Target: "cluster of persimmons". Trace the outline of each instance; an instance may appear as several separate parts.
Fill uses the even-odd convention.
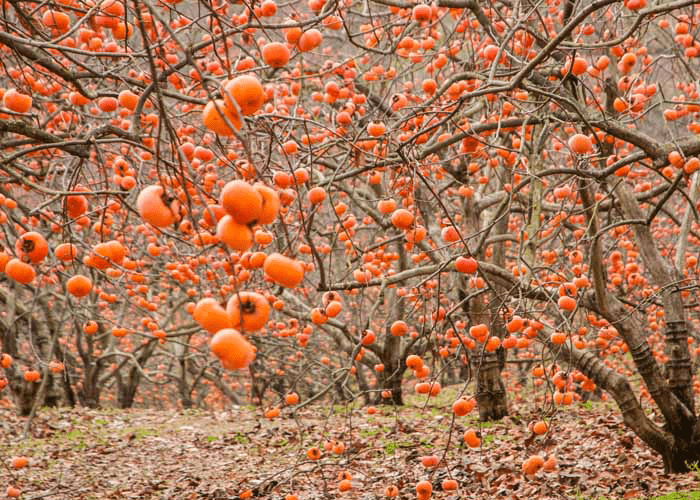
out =
[[[689,132],[700,133],[697,85],[678,82],[670,101],[658,101],[661,84],[653,81],[654,58],[637,36],[615,41],[617,12],[646,21],[645,0],[627,0],[570,31],[588,51],[564,44],[563,57],[538,62],[539,51],[569,20],[556,0],[542,3],[542,20],[527,19],[535,28],[509,30],[506,21],[516,15],[508,5],[448,8],[421,2],[382,2],[382,16],[354,21],[349,9],[355,3],[312,0],[296,9],[267,0],[249,5],[213,1],[206,31],[179,2],[169,1],[151,9],[128,2],[63,0],[37,6],[31,29],[15,18],[16,32],[0,49],[29,58],[37,42],[22,42],[23,29],[42,30],[58,64],[82,70],[94,61],[140,61],[115,77],[102,67],[90,84],[56,80],[55,69],[2,67],[0,119],[14,122],[13,132],[51,145],[33,150],[19,139],[8,151],[23,153],[0,167],[0,285],[28,305],[47,291],[67,333],[58,342],[66,358],[37,359],[29,337],[20,340],[23,381],[38,385],[49,374],[67,377],[77,389],[85,387],[91,362],[115,373],[128,368],[114,353],[131,359],[142,353],[149,384],[181,376],[168,372],[184,343],[211,378],[199,382],[205,405],[224,405],[223,389],[251,397],[259,379],[283,380],[284,389],[266,400],[265,418],[278,418],[282,404],[293,408],[306,396],[332,385],[336,371],[346,371],[361,390],[390,399],[382,346],[399,338],[401,374],[406,368],[414,391],[432,399],[441,392],[440,375],[503,350],[523,362],[543,402],[565,406],[598,388],[584,373],[553,361],[558,348],[591,349],[611,367],[631,375],[630,351],[613,324],[584,308],[581,298],[591,290],[591,268],[580,180],[611,178],[631,185],[646,200],[699,174],[700,159],[674,149],[657,173],[643,158],[624,163],[639,151],[627,135],[568,123],[554,125],[571,102],[528,84],[511,88],[500,84],[532,62],[550,84],[585,82],[581,104],[625,122],[629,130],[662,105],[664,125],[685,124]],[[615,204],[602,188],[593,197],[612,222],[595,237],[603,240],[607,291],[643,303],[654,359],[664,364],[664,309],[653,300],[660,290],[649,283],[630,224],[614,220]],[[700,19],[700,8],[649,23],[690,61],[700,55],[700,45],[692,34]],[[498,335],[490,321],[468,318],[456,289],[479,299],[495,291],[494,276],[511,283],[512,296],[499,300],[503,331]],[[663,256],[671,257],[679,225],[670,212],[650,222]],[[697,280],[698,223],[691,222],[688,251],[682,257],[684,279]],[[523,461],[522,474],[556,471],[555,457],[534,455]],[[342,442],[306,450],[309,461],[345,452]],[[473,227],[468,219],[478,205],[483,220],[496,205],[504,210],[484,227]],[[549,305],[520,297],[520,286],[552,293]],[[76,166],[70,158],[73,135],[92,148]],[[461,397],[451,407],[457,418],[475,409],[475,398]],[[478,431],[468,428],[462,439],[470,449],[483,446]],[[418,499],[431,498],[433,483],[421,480],[414,488]],[[490,260],[502,244],[505,264],[494,273]],[[352,489],[352,476],[346,471],[337,479],[340,492]],[[548,113],[546,137],[529,118]],[[5,352],[0,365],[9,374],[18,361]],[[543,420],[530,425],[535,436],[551,432]],[[684,207],[685,199],[669,190],[670,206]],[[89,135],[102,129],[114,132],[114,140]],[[457,482],[449,477],[441,485],[444,491],[456,490]],[[507,230],[489,240],[501,217]],[[185,51],[181,33],[192,34],[193,44]],[[525,259],[530,238],[537,240],[531,258]],[[398,497],[399,489],[390,484],[385,496]],[[432,455],[423,461],[426,468],[438,466]],[[606,88],[617,96],[604,106]],[[536,204],[540,220],[528,220]]]

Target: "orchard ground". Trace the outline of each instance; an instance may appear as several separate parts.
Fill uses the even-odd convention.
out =
[[[446,387],[437,398],[410,395],[404,407],[379,406],[373,416],[361,405],[311,405],[294,412],[285,407],[273,421],[263,417],[263,409],[250,406],[232,407],[224,411],[134,409],[130,410],[69,408],[42,409],[34,419],[30,438],[20,439],[26,421],[9,408],[0,409],[2,484],[12,484],[22,489],[22,498],[70,499],[236,499],[249,490],[254,498],[282,499],[294,493],[301,500],[329,498],[383,499],[386,486],[393,484],[399,487],[399,498],[415,498],[415,483],[426,478],[433,482],[433,498],[568,498],[575,499],[700,498],[700,471],[670,476],[664,474],[661,461],[623,423],[611,402],[589,401],[550,411],[535,402],[535,394],[521,394],[521,401],[511,401],[511,415],[497,423],[479,423],[474,412],[465,417],[457,417],[451,434],[451,405],[463,386]],[[557,457],[557,470],[524,478],[521,463],[532,454]],[[469,449],[461,438],[468,428],[481,432],[481,448]],[[543,418],[549,425],[548,435],[534,437],[527,424]],[[10,469],[11,456],[27,455],[30,466],[17,470]],[[442,479],[450,477],[459,481],[459,492],[441,492]],[[352,490],[344,493],[337,491],[341,473],[351,474]],[[437,468],[423,468],[421,456],[436,455],[442,460]],[[324,443],[341,441],[346,447],[340,455],[324,449]],[[306,450],[316,446],[323,451],[319,461],[307,460]]]

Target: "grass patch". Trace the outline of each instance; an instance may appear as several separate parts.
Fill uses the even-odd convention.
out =
[[[664,495],[657,497],[655,497],[651,500],[700,500],[700,491],[694,491],[690,492],[676,492]]]

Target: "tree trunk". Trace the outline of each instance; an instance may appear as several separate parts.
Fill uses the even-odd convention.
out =
[[[668,453],[662,454],[664,465],[665,473],[682,473],[690,471],[693,464],[700,465],[700,419],[697,419],[694,428],[689,430],[687,439],[682,438],[676,438]]]
[[[486,421],[499,420],[508,415],[507,400],[505,386],[501,376],[502,366],[499,356],[496,352],[490,353],[485,352],[483,358],[477,364],[477,375],[476,398],[478,405],[480,421]]]
[[[383,391],[387,390],[391,392],[391,398],[383,398],[380,393],[377,402],[379,404],[392,404],[402,406],[403,404],[401,383],[404,370],[401,365],[400,349],[401,347],[401,337],[392,336],[387,326],[386,336],[381,356],[381,360],[384,365],[384,369],[381,373],[379,379],[380,386]]]

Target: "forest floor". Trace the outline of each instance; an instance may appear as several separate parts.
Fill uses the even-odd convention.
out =
[[[250,489],[253,498],[282,499],[293,492],[301,500],[340,498],[357,500],[384,499],[384,489],[392,483],[400,489],[399,499],[414,499],[416,481],[431,479],[434,499],[616,499],[661,498],[665,500],[700,499],[700,472],[669,476],[664,474],[660,459],[624,426],[613,404],[602,402],[576,403],[546,417],[550,433],[535,438],[527,424],[543,417],[543,409],[530,402],[512,402],[510,416],[497,423],[480,424],[475,413],[453,420],[450,408],[458,388],[447,388],[435,399],[410,396],[405,407],[379,406],[377,414],[369,415],[366,407],[331,405],[308,406],[292,416],[287,408],[274,420],[264,419],[260,407],[233,407],[224,411],[131,409],[44,409],[33,419],[31,436],[21,440],[26,418],[20,418],[10,409],[0,408],[0,489],[12,484],[22,490],[22,499],[177,499],[200,500],[238,499],[241,493]],[[532,454],[556,456],[557,470],[524,477],[520,466]],[[481,431],[481,448],[468,449],[463,442],[463,432],[470,428]],[[338,476],[342,471],[352,474],[352,491],[338,493]],[[434,454],[442,459],[438,468],[425,469],[419,457]],[[459,492],[442,492],[441,481],[448,476],[459,481]],[[324,449],[324,442],[342,440],[346,451],[338,455]],[[16,471],[10,467],[11,457],[28,456],[29,466]],[[314,445],[324,451],[321,460],[309,461],[305,451]]]

